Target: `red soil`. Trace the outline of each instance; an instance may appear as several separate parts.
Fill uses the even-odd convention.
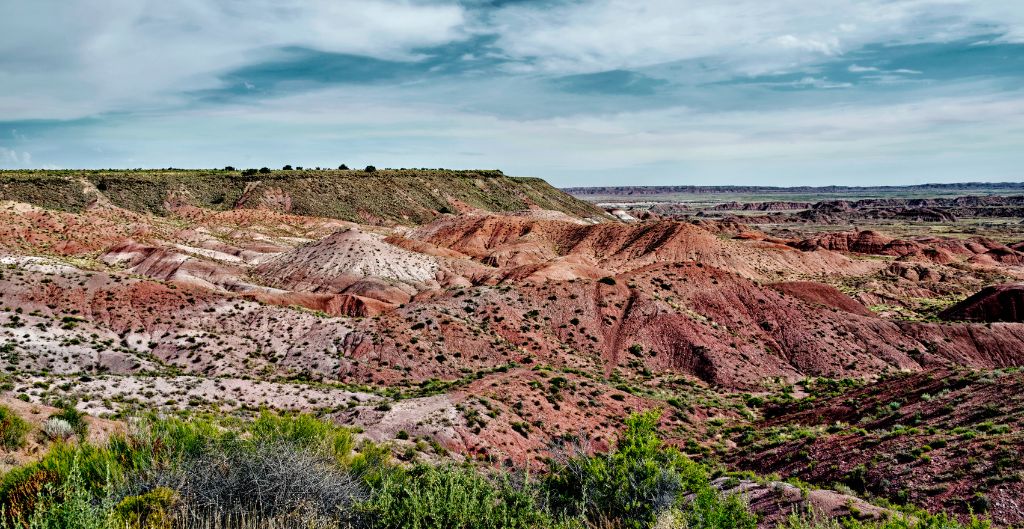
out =
[[[771,284],[770,287],[778,291],[809,303],[837,309],[862,316],[871,316],[875,315],[862,304],[830,285],[807,281],[797,281]]]
[[[1008,322],[1024,323],[1024,284],[1004,284],[987,287],[976,294],[940,313],[940,318],[951,321]]]
[[[778,472],[820,484],[843,483],[858,491],[909,501],[933,511],[944,510],[967,518],[970,511],[987,514],[999,527],[1024,523],[1024,482],[1020,477],[1024,469],[1019,456],[1024,447],[1024,373],[984,373],[941,370],[895,377],[810,403],[799,401],[791,405],[764,410],[770,418],[756,424],[755,443],[730,456],[736,466],[761,472]],[[774,428],[818,428],[820,433],[799,439],[763,446]],[[861,429],[857,433],[841,427],[833,433],[823,429],[834,424],[849,424]]]

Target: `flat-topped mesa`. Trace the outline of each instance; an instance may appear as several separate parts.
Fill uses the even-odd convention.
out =
[[[715,186],[690,185],[670,186],[609,186],[567,187],[562,190],[575,196],[650,196],[670,194],[722,194],[735,193],[780,194],[803,193],[858,193],[902,191],[906,193],[932,191],[972,191],[983,190],[994,187],[1017,191],[1024,190],[1024,182],[962,182],[960,183],[935,183],[901,186],[763,186],[752,185],[748,186],[735,185]]]
[[[137,170],[0,171],[0,199],[28,203],[51,209],[78,212],[97,205],[110,205],[141,213],[161,215],[190,215],[235,209],[262,209],[309,216],[332,218],[377,225],[423,224],[444,214],[472,210],[507,212],[535,209],[551,210],[591,221],[612,220],[603,210],[562,192],[540,178],[510,177],[496,170],[382,169],[374,172],[355,170],[290,170],[246,175],[238,171],[214,170]]]

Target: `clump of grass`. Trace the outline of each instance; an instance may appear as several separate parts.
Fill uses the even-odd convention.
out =
[[[751,513],[745,501],[741,496],[734,494],[723,496],[712,488],[708,487],[700,490],[686,502],[669,512],[670,526],[688,529],[757,529],[757,516]]]
[[[307,414],[289,415],[278,415],[264,411],[255,421],[251,430],[255,439],[261,443],[270,443],[285,442],[304,449],[315,449],[327,452],[341,464],[350,460],[354,446],[352,432],[345,428],[340,428],[315,418]]]
[[[45,436],[51,440],[65,441],[71,438],[75,433],[74,428],[66,420],[59,417],[49,417],[43,424],[42,431]]]
[[[7,502],[12,498],[8,495],[0,505],[0,529],[113,529],[125,526],[116,524],[109,495],[98,496],[91,491],[95,484],[91,482],[94,461],[87,461],[88,455],[72,451],[61,453],[61,464],[68,465],[60,469],[62,479],[43,483],[37,481],[29,482],[38,487],[35,497],[24,494],[17,501]],[[8,483],[7,474],[4,485]]]
[[[107,488],[122,472],[122,468],[111,450],[86,443],[72,445],[59,442],[54,444],[41,460],[14,469],[0,477],[0,505],[5,506],[1,519],[5,523],[27,522],[46,512],[53,511],[57,505],[85,496],[92,498],[105,497]]]
[[[62,407],[60,411],[50,416],[49,419],[63,422],[59,427],[63,427],[63,425],[70,427],[71,431],[81,439],[85,439],[88,433],[88,424],[85,418],[85,413],[78,410],[71,404],[67,404]]]

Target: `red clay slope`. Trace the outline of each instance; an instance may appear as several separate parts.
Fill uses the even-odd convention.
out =
[[[777,472],[819,484],[843,483],[855,490],[915,504],[933,511],[945,510],[967,518],[970,512],[989,515],[997,526],[1017,526],[1024,522],[1024,465],[1020,456],[1024,448],[1024,372],[937,371],[899,376],[816,401],[801,402],[765,411],[771,418],[756,424],[754,431],[730,459],[738,467],[766,473]],[[785,437],[777,433],[814,430],[815,434]],[[843,425],[837,429],[828,428],[836,424]]]
[[[1002,322],[1024,322],[1024,284],[1004,284],[987,287],[963,301],[940,313],[939,317],[944,320],[951,321]]]
[[[833,286],[810,281],[794,281],[771,284],[769,287],[784,294],[792,296],[809,303],[837,309],[862,316],[873,316],[874,314],[861,303],[848,296]]]

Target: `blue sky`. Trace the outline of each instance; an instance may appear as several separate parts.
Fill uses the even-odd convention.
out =
[[[257,167],[265,165],[500,168],[509,174],[541,176],[558,185],[760,184],[764,185],[877,184],[1024,180],[1024,2],[1013,0],[525,0],[107,0],[0,0],[0,167]]]

